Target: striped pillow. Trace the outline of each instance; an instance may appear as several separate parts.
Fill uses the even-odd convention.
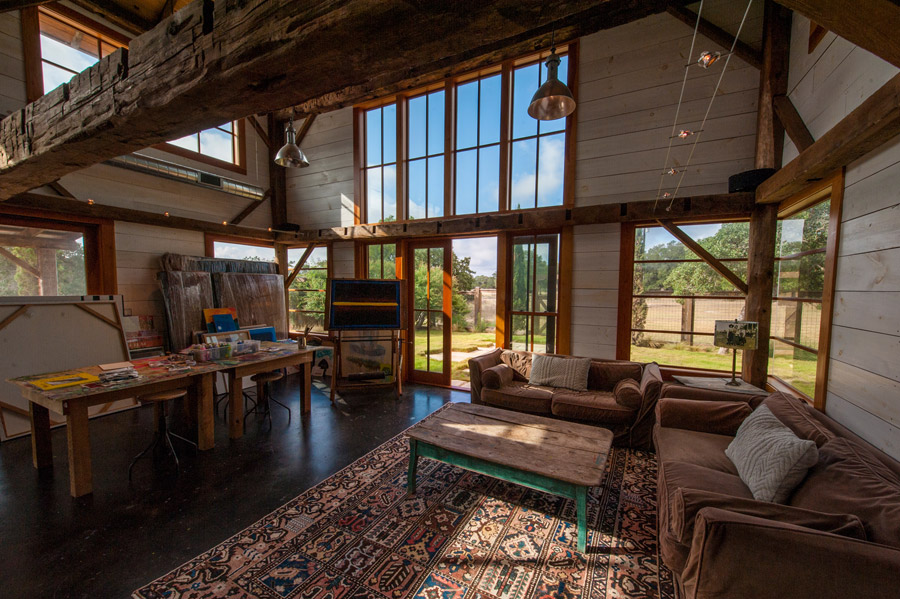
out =
[[[583,391],[587,389],[588,376],[591,362],[590,358],[577,358],[550,356],[534,353],[532,359],[531,372],[529,380],[529,384],[565,388],[577,391]]]

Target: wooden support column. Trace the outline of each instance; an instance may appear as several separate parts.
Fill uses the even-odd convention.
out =
[[[36,6],[21,9],[21,24],[22,44],[25,72],[26,96],[28,103],[33,102],[44,94],[40,45],[40,36],[38,10]]]
[[[285,143],[285,124],[276,121],[274,114],[270,113],[267,116],[269,156],[269,166],[271,221],[272,227],[276,229],[288,222],[287,215],[286,190],[286,168],[278,165],[274,161],[276,154]]]
[[[758,349],[742,351],[742,377],[746,382],[764,388],[767,380],[772,305],[777,207],[773,205],[756,205],[751,214],[747,282],[748,288],[745,306],[745,320],[758,322]],[[775,96],[786,95],[787,87],[791,17],[790,11],[768,0],[764,10],[763,63],[760,75],[760,88],[755,168],[781,168],[784,128],[775,113]]]
[[[58,283],[56,250],[51,248],[39,248],[36,250],[38,263],[38,269],[40,273],[40,281],[41,295],[46,296],[54,296],[58,295]]]

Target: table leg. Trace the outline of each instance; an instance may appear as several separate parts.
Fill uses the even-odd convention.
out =
[[[408,470],[408,480],[407,495],[411,496],[415,494],[416,486],[417,460],[418,456],[417,449],[417,441],[413,439],[410,439],[410,454]]]
[[[89,432],[88,409],[85,404],[69,402],[67,418],[68,461],[70,484],[70,492],[73,497],[78,497],[92,493],[92,471]]]
[[[52,466],[52,448],[50,432],[50,424],[49,411],[44,407],[29,401],[32,433],[32,444],[33,464],[35,468],[43,468]]]
[[[244,415],[242,387],[242,379],[235,376],[234,369],[228,371],[229,391],[229,436],[233,439],[237,439],[243,437],[244,427]]]
[[[198,450],[208,450],[214,448],[214,373],[206,373],[197,377],[192,388],[197,408],[197,422]]]
[[[587,524],[587,507],[586,503],[587,491],[587,487],[583,486],[577,486],[575,490],[576,494],[577,528],[577,543],[578,551],[584,553],[586,550]]]
[[[301,410],[302,414],[309,414],[311,410],[311,362],[306,362],[299,366],[302,378],[300,390],[301,406]]]

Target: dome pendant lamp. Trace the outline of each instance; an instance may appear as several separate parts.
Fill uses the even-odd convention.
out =
[[[555,50],[555,45],[551,39],[551,52],[545,63],[548,71],[547,80],[535,93],[527,110],[530,116],[538,120],[556,120],[570,115],[576,109],[576,101],[567,86],[558,79],[558,68],[561,61]]]
[[[274,160],[276,164],[285,167],[299,168],[308,167],[310,163],[300,148],[296,145],[295,140],[296,133],[293,124],[293,114],[290,119],[290,123],[286,132],[286,143],[278,152]]]

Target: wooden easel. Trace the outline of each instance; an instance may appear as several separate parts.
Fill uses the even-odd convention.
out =
[[[334,362],[332,366],[330,401],[334,403],[335,394],[338,389],[356,389],[378,387],[394,387],[399,398],[402,394],[401,369],[402,352],[400,350],[400,337],[397,330],[392,330],[389,336],[354,337],[345,341],[352,342],[391,341],[391,369],[393,380],[389,382],[382,382],[375,380],[350,381],[342,376],[341,368],[342,331],[338,330],[337,335],[334,339]]]

